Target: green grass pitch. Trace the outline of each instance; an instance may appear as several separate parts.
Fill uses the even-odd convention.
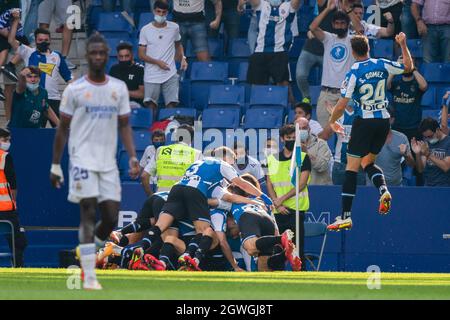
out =
[[[66,269],[6,269],[0,269],[0,299],[147,299],[179,300],[192,299],[215,299],[219,300],[236,299],[254,300],[263,299],[279,300],[290,299],[450,299],[450,274],[381,273],[381,290],[368,290],[367,285],[368,273],[320,272],[308,272],[298,273],[288,272],[254,273],[194,272],[155,272],[116,270],[98,271],[98,277],[104,289],[99,291],[68,290],[67,283],[69,276]]]

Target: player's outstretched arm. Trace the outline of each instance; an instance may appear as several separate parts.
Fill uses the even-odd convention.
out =
[[[411,54],[407,46],[406,39],[406,35],[402,32],[400,32],[395,38],[396,42],[400,45],[402,51],[403,61],[405,68],[404,73],[408,73],[410,72],[414,69],[414,65]]]
[[[61,112],[61,116],[58,128],[57,128],[54,141],[53,150],[52,163],[50,173],[50,180],[53,187],[60,188],[64,180],[63,174],[60,163],[61,161],[63,151],[69,135],[69,130],[71,121],[71,117]]]
[[[131,128],[129,124],[129,119],[128,115],[126,116],[119,116],[119,131],[123,145],[124,145],[129,157],[129,166],[130,170],[129,171],[130,177],[134,179],[138,177],[140,171],[139,162],[137,158],[136,159],[136,154],[133,140],[132,136],[132,132]]]

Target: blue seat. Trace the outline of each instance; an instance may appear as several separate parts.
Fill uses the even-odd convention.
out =
[[[228,63],[222,62],[195,62],[192,64],[191,75],[191,106],[199,109],[203,109],[207,106],[208,102],[209,86],[216,84],[223,84],[228,77]]]
[[[141,129],[148,129],[151,127],[153,119],[153,113],[152,109],[140,108],[135,108],[131,110],[130,119],[130,124],[132,128]]]
[[[247,74],[249,63],[247,62],[240,62],[239,64],[237,76],[238,80],[239,83],[248,81],[247,80]]]
[[[126,38],[112,38],[110,37],[106,39],[109,47],[110,48],[109,57],[117,57],[118,54],[116,49],[119,44],[126,42],[130,43],[133,47],[133,53],[134,57],[137,57],[137,46],[135,41],[131,38],[130,37]]]
[[[258,108],[256,109],[248,109],[245,115],[244,125],[244,129],[264,129],[279,128],[283,125],[284,115],[284,110],[280,108]]]
[[[411,56],[415,58],[423,58],[423,47],[422,40],[420,39],[408,39],[407,42],[408,47],[411,53]]]
[[[423,63],[421,66],[421,72],[425,79],[429,82],[438,82],[447,83],[449,82],[450,74],[450,63],[444,64],[446,63]]]
[[[240,107],[245,104],[245,87],[238,85],[214,85],[209,87],[209,92],[208,107],[225,107],[223,106],[231,107],[229,106]]]
[[[223,58],[224,54],[224,44],[223,39],[209,38],[208,39],[208,48],[209,54],[212,59],[219,59]],[[194,59],[196,58],[196,55],[193,49],[190,39],[187,43],[186,54],[185,52],[186,57]]]
[[[138,30],[141,30],[144,26],[148,24],[154,20],[154,16],[153,12],[144,12],[140,14],[139,19],[139,23]]]
[[[440,115],[441,110],[434,110],[424,109],[426,110],[422,110],[422,119],[424,119],[428,117],[430,117],[439,121]]]
[[[293,123],[295,119],[295,111],[292,109],[290,109],[288,113],[287,121],[288,125],[289,123]]]
[[[10,221],[6,220],[0,220],[0,236],[2,237],[5,235],[10,235],[11,237],[11,243],[12,247],[10,251],[8,252],[0,252],[0,258],[12,259],[11,260],[11,265],[13,268],[16,264],[15,257],[15,252],[14,227],[12,223]]]
[[[253,85],[251,88],[250,102],[249,105],[251,108],[265,106],[276,106],[287,107],[288,103],[288,86],[269,86]]]
[[[163,108],[159,110],[158,120],[160,121],[168,118],[172,116],[178,116],[176,115],[183,116],[193,117],[195,120],[197,116],[197,110],[193,108]]]
[[[436,107],[436,88],[432,86],[429,86],[427,90],[422,97],[421,104],[421,106],[426,108],[430,108],[432,109]]]
[[[247,38],[239,38],[235,39],[231,39],[229,45],[227,54],[229,59],[239,58],[240,59],[248,59],[248,58],[251,54],[249,44]]]
[[[102,33],[107,32],[125,32],[132,33],[133,28],[128,22],[121,14],[120,12],[103,12],[99,14],[98,23],[96,27],[97,30]]]
[[[376,58],[382,58],[391,59],[393,58],[394,50],[393,52],[394,44],[392,40],[375,39],[377,40],[372,40],[371,51],[371,55]]]
[[[140,130],[136,131],[133,131],[133,139],[135,146],[136,151],[145,151],[145,150],[150,143],[151,145],[152,140],[151,137],[152,135],[150,131],[147,131]]]
[[[221,129],[235,129],[239,127],[241,118],[240,114],[240,110],[236,108],[212,108],[210,109],[204,109],[202,116],[202,125],[204,129],[212,128]]]
[[[179,100],[180,100],[178,107],[191,108],[191,89],[190,80],[185,78],[180,84]]]

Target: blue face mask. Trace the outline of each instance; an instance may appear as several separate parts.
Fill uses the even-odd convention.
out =
[[[155,149],[159,149],[158,148],[165,145],[165,143],[163,142],[154,142],[153,145],[155,148]]]
[[[155,15],[154,17],[155,21],[159,24],[162,24],[166,22],[167,16],[165,16]]]

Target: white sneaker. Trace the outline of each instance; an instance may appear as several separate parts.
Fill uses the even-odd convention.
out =
[[[345,219],[342,219],[341,216],[337,216],[339,217],[336,217],[335,222],[327,226],[327,230],[332,231],[339,231],[343,229],[348,230],[352,228],[352,221],[350,217]]]
[[[83,282],[83,289],[88,290],[102,290],[102,286],[100,284],[97,280],[93,280],[91,281],[87,281]]]

